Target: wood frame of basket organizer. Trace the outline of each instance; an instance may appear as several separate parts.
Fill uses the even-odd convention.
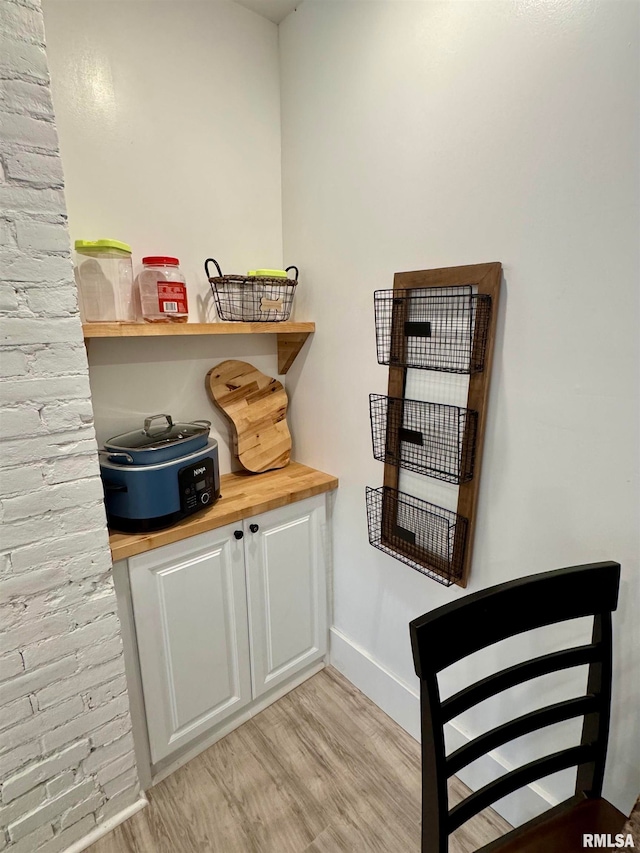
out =
[[[491,298],[491,311],[486,340],[483,371],[470,373],[466,408],[478,412],[477,428],[475,439],[475,466],[473,479],[459,485],[457,513],[468,521],[465,534],[455,537],[453,563],[460,562],[462,566],[461,576],[452,581],[461,587],[466,588],[471,566],[477,514],[482,460],[498,313],[502,268],[501,262],[418,271],[395,273],[394,278],[394,290],[407,290],[472,285],[478,294],[485,294]],[[407,366],[389,366],[388,397],[405,397]],[[383,485],[398,491],[400,467],[385,462]],[[437,561],[430,558],[427,551],[424,555],[424,562],[416,561],[415,552],[404,556],[422,564],[431,572],[438,574]],[[398,309],[394,309],[393,324],[404,325],[406,307],[402,303]],[[385,543],[383,538],[382,543],[402,554],[402,547],[394,537],[394,541]],[[382,526],[383,534],[385,529],[396,528],[396,519],[386,519]],[[399,435],[388,440],[400,442]]]

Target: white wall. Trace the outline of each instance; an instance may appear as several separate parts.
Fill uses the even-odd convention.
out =
[[[87,367],[71,261],[61,165],[44,46],[44,29],[39,3],[0,3],[0,374],[2,378],[0,425],[0,768],[0,850],[59,853],[111,820],[144,804],[140,800],[109,545],[97,459]]]
[[[216,314],[202,264],[207,256],[217,257],[224,272],[241,272],[257,267],[282,266],[279,87],[276,25],[241,7],[227,2],[155,2],[151,0],[45,0],[44,9],[54,102],[59,126],[72,240],[113,237],[133,246],[135,272],[144,254],[176,255],[187,278],[191,322],[215,320]],[[269,374],[276,375],[275,340],[270,338],[93,341],[90,351],[90,371],[98,440],[137,426],[145,415],[168,411],[177,419],[210,418],[221,442],[221,469],[229,471],[228,428],[206,396],[203,379],[210,368],[225,358],[247,359]]]
[[[533,572],[609,558],[623,563],[620,605],[615,618],[615,694],[606,791],[621,809],[629,809],[639,789],[638,686],[638,375],[638,6],[634,3],[521,4],[498,2],[305,2],[280,25],[283,169],[284,251],[305,270],[297,309],[318,323],[303,370],[295,363],[288,378],[295,395],[292,426],[302,460],[341,477],[334,516],[334,593],[336,638],[355,649],[350,675],[356,679],[368,656],[398,685],[416,689],[408,633],[411,618],[464,594],[456,587],[444,588],[368,546],[363,488],[382,483],[382,465],[371,458],[367,394],[386,393],[387,370],[376,362],[372,291],[392,285],[393,272],[501,260],[505,271],[470,591]],[[468,716],[462,728],[470,736],[494,722],[495,710]],[[506,766],[531,754],[527,744],[498,752]],[[520,650],[539,648],[552,638],[547,631],[542,638],[521,641]],[[510,700],[521,708],[538,700],[533,691]],[[561,795],[559,780],[543,784],[550,796]],[[448,679],[451,689],[470,677],[470,670]]]
[[[189,280],[191,305],[208,296],[200,263],[209,254],[218,254],[226,270],[295,261],[303,271],[295,316],[317,320],[318,332],[287,375],[297,458],[341,476],[335,515],[335,625],[359,661],[366,654],[400,685],[416,690],[406,624],[416,615],[462,594],[457,588],[446,590],[367,545],[363,486],[380,484],[383,472],[369,450],[368,393],[386,391],[386,370],[375,362],[372,291],[391,285],[393,271],[502,260],[505,274],[471,590],[533,571],[612,557],[623,562],[622,600],[616,618],[616,689],[607,794],[626,809],[640,786],[632,713],[639,700],[632,651],[638,644],[637,609],[637,294],[637,6],[631,3],[513,4],[494,2],[305,2],[279,28],[283,114],[283,255],[280,234],[278,32],[270,23],[228,3],[46,1],[47,34],[67,181],[71,237],[115,236],[133,243],[136,258],[157,251],[177,253]],[[98,437],[103,439],[152,412],[168,409],[178,417],[205,417],[214,412],[200,386],[207,369],[224,357],[246,358],[275,374],[274,342],[231,340],[93,342],[90,357]],[[464,723],[470,735],[494,718],[490,712]],[[503,751],[506,764],[523,755]],[[213,316],[205,303],[197,319]],[[223,449],[222,469],[231,462]]]

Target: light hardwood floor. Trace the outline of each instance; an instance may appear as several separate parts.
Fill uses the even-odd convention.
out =
[[[221,740],[148,792],[149,806],[88,849],[90,853],[254,853],[420,853],[420,745],[335,670],[327,668]],[[470,853],[511,827],[489,809],[462,827],[451,839],[450,853]],[[451,802],[461,800],[468,791],[457,779],[452,781]]]

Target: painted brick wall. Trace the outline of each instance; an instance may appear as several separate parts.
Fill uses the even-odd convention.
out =
[[[97,457],[87,365],[76,301],[60,157],[51,99],[41,10],[37,0],[1,0],[0,11],[0,522],[0,850],[22,853],[62,851],[137,799],[138,789],[121,644]]]

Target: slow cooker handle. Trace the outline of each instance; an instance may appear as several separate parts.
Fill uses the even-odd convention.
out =
[[[114,457],[117,458],[122,458],[126,460],[128,464],[133,464],[134,460],[132,456],[125,452],[110,451],[105,449],[99,449],[98,454],[107,456],[108,460],[112,461]]]
[[[167,414],[157,414],[146,418],[144,422],[144,433],[148,435],[153,420],[160,418],[165,418],[169,429],[173,426],[173,421],[171,416]]]
[[[212,423],[208,420],[204,419],[197,419],[192,421],[191,422],[191,423],[205,426],[205,427],[210,428]]]
[[[128,492],[128,488],[125,484],[120,484],[109,481],[103,479],[103,484],[105,491],[116,492]]]

